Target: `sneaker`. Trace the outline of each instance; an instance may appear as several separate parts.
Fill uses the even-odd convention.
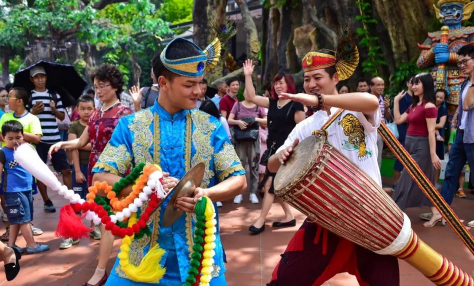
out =
[[[12,248],[17,250],[20,254],[23,254],[24,253],[24,249],[20,247],[15,244],[15,245],[12,246]]]
[[[74,245],[78,244],[80,240],[79,239],[75,240],[71,238],[67,239],[64,239],[61,244],[60,243],[59,249],[67,249],[73,246]]]
[[[8,218],[6,214],[4,212],[2,215],[2,221],[4,222],[8,222]]]
[[[51,201],[52,200],[49,200],[44,203],[44,208],[45,212],[49,212],[52,213],[56,212],[56,209]]]
[[[254,204],[258,204],[259,202],[258,198],[257,198],[256,194],[252,194],[254,193],[250,194],[250,198],[249,198],[251,203]]]
[[[89,233],[89,236],[95,240],[100,240],[101,238],[101,232],[99,227],[96,226],[92,229],[94,230]]]
[[[222,202],[218,201],[219,202],[216,202],[217,207],[222,207],[223,206]]]
[[[234,203],[236,204],[240,204],[242,202],[243,198],[241,194],[239,195],[237,195],[234,199]]]
[[[37,246],[33,248],[31,248],[27,246],[26,249],[26,253],[29,254],[33,254],[42,252],[50,250],[50,246],[48,245],[41,244],[37,243]]]
[[[456,193],[456,197],[462,198],[466,198],[466,194],[464,193],[463,189],[458,189]]]
[[[6,226],[6,231],[5,233],[1,235],[0,239],[3,241],[8,241],[9,239],[9,229],[11,228],[7,227]]]
[[[427,213],[424,213],[420,214],[420,217],[422,220],[429,221],[431,220],[432,214],[431,212]]]

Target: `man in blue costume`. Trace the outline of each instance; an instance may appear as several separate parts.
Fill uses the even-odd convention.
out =
[[[190,265],[190,250],[192,250],[192,233],[194,229],[193,209],[197,199],[202,196],[207,196],[215,202],[235,197],[246,189],[245,172],[224,129],[219,120],[205,113],[195,109],[200,92],[199,84],[204,76],[204,72],[217,63],[220,48],[215,46],[215,41],[203,51],[193,43],[178,37],[168,44],[159,57],[153,59],[153,70],[160,87],[160,95],[154,106],[131,115],[121,118],[107,146],[93,169],[95,181],[106,181],[110,184],[118,181],[131,168],[142,162],[157,164],[172,177],[182,178],[189,169],[199,163],[204,163],[206,167],[203,181],[200,188],[196,188],[193,198],[179,198],[176,205],[185,212],[171,227],[163,227],[162,220],[170,195],[148,222],[152,235],[134,240],[130,247],[129,262],[137,266],[150,248],[157,244],[166,251],[159,264],[167,269],[164,276],[157,285],[183,285],[187,276]],[[212,279],[210,285],[226,285],[223,248],[217,230],[214,263],[212,270]],[[147,283],[132,281],[122,270],[117,260],[106,285],[151,285]],[[122,196],[131,192],[131,186],[121,192]]]

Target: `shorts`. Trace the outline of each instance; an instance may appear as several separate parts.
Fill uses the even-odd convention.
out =
[[[78,194],[80,195],[82,199],[86,199],[86,196],[88,192],[88,165],[80,164],[80,168],[86,180],[81,184],[77,183],[76,180],[76,173],[74,168],[72,168],[72,184],[74,193]]]
[[[32,191],[25,191],[23,192],[5,192],[5,202],[7,213],[8,220],[11,225],[17,225],[27,223],[33,221],[33,206]]]
[[[61,149],[52,155],[51,161],[54,169],[58,172],[60,172],[63,170],[70,170],[70,166],[67,160],[66,154],[65,150]],[[44,163],[46,163],[48,158],[48,153],[50,148],[53,144],[46,143],[42,142],[40,142],[36,147],[37,153]]]

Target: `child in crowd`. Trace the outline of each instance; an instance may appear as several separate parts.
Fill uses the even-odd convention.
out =
[[[30,223],[33,217],[33,210],[32,187],[33,177],[22,167],[14,160],[14,149],[24,142],[23,127],[21,123],[15,120],[11,120],[5,122],[2,126],[2,135],[6,144],[0,151],[0,172],[5,171],[7,179],[7,187],[4,195],[6,202],[7,214],[10,225],[9,245],[17,249],[20,253],[24,252],[23,248],[19,248],[15,244],[19,231],[21,231],[27,244],[26,253],[31,254],[46,251],[51,248],[47,245],[40,244],[35,242],[33,234],[30,227]]]
[[[8,112],[3,115],[0,120],[0,129],[5,122],[12,120],[19,121],[23,127],[23,140],[28,143],[35,145],[39,143],[42,136],[42,130],[40,122],[38,118],[26,110],[26,105],[29,101],[29,95],[26,89],[19,87],[15,87],[10,90],[8,100],[8,106],[12,112]],[[3,191],[6,184],[5,176],[2,176],[2,183],[0,186],[0,196],[2,207],[4,207],[5,201]],[[6,241],[10,239],[8,221],[7,224],[7,228],[5,233],[0,238]],[[40,228],[32,227],[33,235],[40,235],[44,232]],[[5,146],[6,142],[2,142],[2,146]]]
[[[91,143],[88,143],[87,145],[79,150],[72,150],[73,169],[72,172],[72,183],[74,192],[80,195],[84,200],[88,192],[88,182],[85,176],[88,172],[88,166],[91,147]],[[73,122],[70,126],[68,132],[68,141],[79,138],[84,131],[88,123],[90,117],[95,108],[93,98],[87,95],[83,95],[78,100],[77,107],[76,109],[79,115],[79,119]],[[80,240],[74,240],[70,238],[64,240],[60,245],[60,249],[65,249],[69,248],[73,245],[77,244]],[[102,237],[98,227],[94,227],[94,229],[89,235],[94,239],[98,240]]]

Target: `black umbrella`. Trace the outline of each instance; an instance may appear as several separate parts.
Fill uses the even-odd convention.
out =
[[[87,84],[79,75],[73,66],[65,64],[61,64],[44,61],[42,60],[26,68],[19,71],[15,74],[13,86],[26,88],[29,91],[34,89],[34,85],[30,79],[30,69],[39,65],[45,69],[47,77],[46,87],[51,93],[56,92],[61,96],[61,100],[65,108],[76,104],[76,100],[81,96]]]

